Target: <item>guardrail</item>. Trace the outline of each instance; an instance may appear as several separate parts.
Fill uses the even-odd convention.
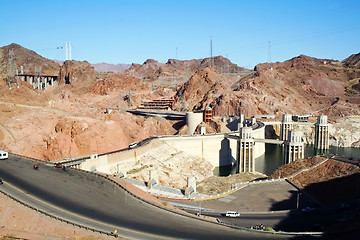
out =
[[[93,228],[76,223],[70,221],[65,219],[46,212],[42,210],[32,206],[10,195],[1,189],[0,188],[0,192],[11,199],[19,203],[24,206],[36,211],[49,217],[71,225],[76,226],[83,229],[93,231],[91,232],[96,232],[101,234],[105,234],[105,235],[117,237],[116,235],[112,235],[112,233],[106,232]]]

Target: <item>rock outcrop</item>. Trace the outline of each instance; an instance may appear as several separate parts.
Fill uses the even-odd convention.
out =
[[[123,91],[133,91],[138,92],[146,90],[151,90],[151,85],[147,83],[145,83],[139,79],[128,75],[129,74],[123,73],[119,73],[121,74],[114,74],[108,77],[103,80],[96,82],[94,86],[92,88],[92,92],[103,95],[109,94],[111,92],[120,90]]]
[[[95,71],[93,66],[91,66],[91,64],[86,61],[78,62],[80,61],[70,60],[69,60],[64,62],[60,69],[58,77],[58,80],[60,84],[73,84],[77,82],[88,83],[94,83],[96,80],[97,75]]]
[[[342,61],[342,63],[343,63],[345,67],[358,68],[360,68],[360,53],[356,53],[358,54],[354,54]]]
[[[329,126],[329,145],[337,147],[360,147],[360,131],[359,133],[360,125],[360,116],[350,116],[339,119],[335,122],[332,122]],[[315,134],[315,126],[304,125],[300,125],[295,128],[303,132],[303,139],[306,144],[314,144]]]
[[[217,57],[200,59],[184,60],[169,59],[167,63],[159,63],[158,61],[151,59],[146,60],[142,65],[137,64],[133,64],[127,71],[130,75],[135,75],[147,79],[152,80],[156,80],[160,77],[164,77],[164,81],[173,81],[172,77],[176,77],[187,80],[196,72],[204,69],[211,66],[218,72],[226,74],[233,74],[246,73],[251,72],[250,70],[240,67],[235,64],[231,63],[230,60],[221,56],[215,56]]]

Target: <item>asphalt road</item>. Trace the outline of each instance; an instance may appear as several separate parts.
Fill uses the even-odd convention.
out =
[[[109,232],[117,229],[120,236],[133,239],[226,239],[289,239],[289,236],[266,234],[235,229],[175,214],[148,204],[131,196],[119,187],[99,176],[85,173],[72,169],[66,171],[38,162],[39,170],[32,170],[34,162],[14,156],[9,153],[9,160],[0,160],[0,177],[4,182],[0,189],[31,205],[65,219],[104,231]]]

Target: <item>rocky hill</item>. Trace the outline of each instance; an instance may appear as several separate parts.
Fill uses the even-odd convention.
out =
[[[342,63],[343,63],[345,67],[356,68],[360,68],[360,53],[356,54],[354,54],[342,61]]]
[[[6,78],[9,56],[9,50],[12,49],[14,53],[14,58],[19,72],[22,65],[24,73],[35,73],[35,66],[39,72],[40,66],[43,74],[57,75],[60,67],[59,64],[51,60],[45,58],[39,55],[33,51],[25,48],[17,44],[13,43],[11,44],[0,48],[0,59],[1,79]]]
[[[179,87],[176,94],[178,102],[182,101],[180,95],[184,99],[187,106],[187,110],[198,110],[208,106],[212,107],[216,115],[238,115],[242,113],[248,116],[259,114],[282,114],[286,112],[293,114],[316,114],[323,112],[331,116],[342,116],[360,113],[359,107],[360,93],[355,86],[354,82],[360,77],[360,71],[351,69],[351,75],[348,70],[341,62],[327,59],[317,59],[301,55],[290,60],[280,63],[260,64],[255,67],[255,72],[242,77],[225,76],[215,69],[208,69],[198,70],[190,79],[190,80]]]
[[[161,63],[155,60],[151,59],[146,60],[142,65],[138,64],[134,64],[126,71],[130,74],[145,79],[156,80],[160,77],[164,77],[164,81],[172,81],[174,77],[178,77],[187,80],[193,75],[196,71],[204,69],[210,66],[214,68],[218,72],[226,74],[237,74],[250,72],[250,70],[240,67],[235,64],[231,63],[230,60],[221,56],[215,56],[217,57],[210,58],[187,60],[183,60],[169,59],[167,63]]]

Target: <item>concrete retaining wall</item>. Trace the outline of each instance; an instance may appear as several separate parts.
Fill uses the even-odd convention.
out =
[[[130,163],[134,163],[150,150],[154,145],[154,141],[157,140],[152,140],[147,144],[131,149],[121,151],[108,154],[101,155],[96,159],[90,159],[86,161],[81,163],[79,168],[83,170],[90,171],[97,171],[110,174],[117,173],[121,172],[125,174],[129,169],[126,168]]]
[[[163,141],[179,150],[200,158],[202,158],[210,162],[214,166],[221,166],[230,165],[235,162],[236,156],[236,141],[232,141],[228,139],[225,139],[223,133],[218,135],[200,135],[192,136],[170,137],[163,137],[162,139]]]
[[[134,163],[151,149],[163,143],[157,139],[159,139],[181,151],[197,157],[202,158],[210,162],[214,167],[230,165],[236,161],[237,142],[236,140],[224,138],[224,134],[214,134],[210,135],[176,136],[165,136],[150,140],[147,143],[132,149],[125,150],[113,153],[102,155],[95,159],[90,159],[81,163],[79,168],[88,171],[97,171],[109,174],[118,173],[120,172],[125,173],[129,170],[127,167],[130,163]],[[255,143],[255,158],[259,157],[265,153],[265,143]],[[252,133],[254,138],[265,138],[265,126],[255,129]]]

